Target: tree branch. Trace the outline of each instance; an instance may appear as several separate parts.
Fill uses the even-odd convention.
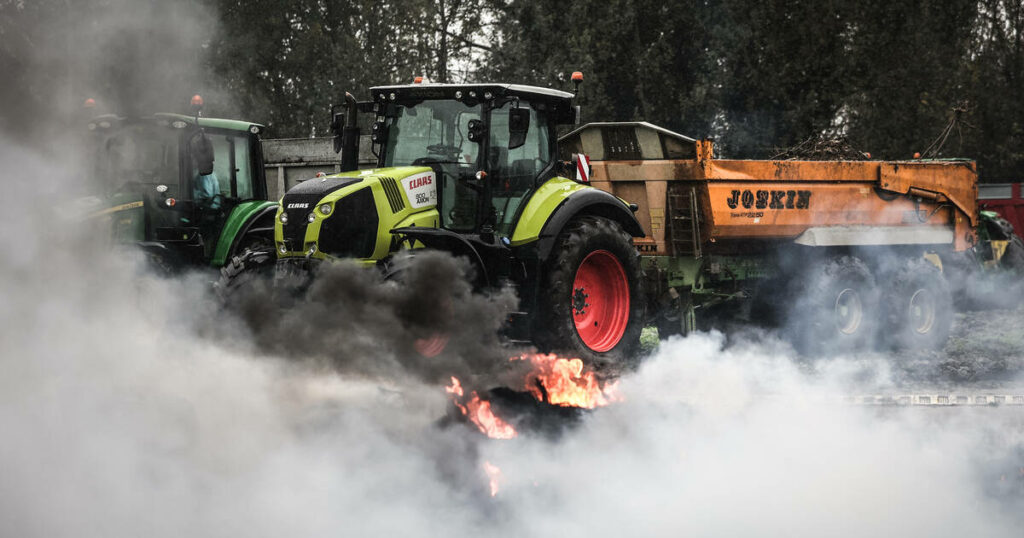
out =
[[[425,23],[409,22],[408,25],[415,27],[436,32],[440,32],[469,46],[481,49],[489,52],[493,52],[493,47],[474,42],[470,39],[454,33],[444,28],[430,25]]]

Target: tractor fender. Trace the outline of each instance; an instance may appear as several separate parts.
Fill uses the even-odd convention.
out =
[[[633,237],[644,237],[645,233],[630,207],[620,199],[605,191],[595,188],[588,188],[574,192],[559,204],[549,217],[542,228],[537,241],[537,252],[539,259],[543,260],[548,258],[559,234],[566,225],[575,217],[585,215],[597,216],[607,218],[620,224],[625,231]]]
[[[456,257],[467,257],[475,270],[474,286],[486,287],[491,284],[487,265],[484,260],[485,257],[490,258],[489,253],[480,251],[500,247],[491,247],[471,236],[467,236],[441,228],[413,227],[394,228],[390,232],[403,241],[417,242],[422,243],[424,247],[447,252]]]
[[[268,232],[273,238],[274,226],[274,219],[279,206],[278,202],[264,201],[252,201],[243,203],[234,208],[225,223],[221,233],[213,256],[210,264],[218,268],[224,265],[236,251],[242,238],[252,233]]]

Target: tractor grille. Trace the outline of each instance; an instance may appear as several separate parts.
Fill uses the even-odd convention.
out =
[[[393,213],[397,213],[405,208],[404,196],[401,189],[394,178],[388,177],[380,177],[380,182],[385,193],[391,209]]]
[[[282,226],[284,243],[289,251],[300,251],[304,250],[305,235],[309,224],[307,218],[315,209],[321,200],[330,193],[347,186],[362,181],[361,177],[326,177],[307,180],[294,187],[286,193],[282,200],[283,211],[288,215],[289,222]]]
[[[322,222],[318,243],[321,251],[332,256],[343,257],[368,258],[372,256],[376,245],[378,222],[378,216],[371,188],[364,188],[339,200],[336,204],[333,214]]]
[[[282,201],[284,211],[288,216],[288,223],[282,225],[283,237],[289,251],[299,251],[303,250],[306,231],[308,224],[307,217],[313,211],[323,195],[319,194],[308,194],[304,195],[286,194]]]

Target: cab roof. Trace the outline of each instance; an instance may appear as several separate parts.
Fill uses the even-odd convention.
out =
[[[182,122],[193,127],[196,123],[196,118],[192,116],[170,113],[156,113],[151,116],[138,118],[128,118],[111,114],[100,115],[92,119],[88,123],[99,125],[106,123],[106,128],[129,122],[154,122],[172,127],[175,122]],[[258,132],[262,132],[265,127],[261,124],[238,120],[200,117],[197,124],[202,127],[250,132],[254,126]]]
[[[517,96],[521,98],[549,101],[569,101],[575,96],[571,93],[553,89],[534,86],[503,83],[475,84],[448,84],[421,83],[414,84],[379,86],[370,89],[374,101],[413,99],[454,99],[457,91],[464,91],[464,97],[469,97],[469,92],[476,92],[478,97],[490,92],[496,97]],[[394,99],[390,97],[392,93],[396,94]]]

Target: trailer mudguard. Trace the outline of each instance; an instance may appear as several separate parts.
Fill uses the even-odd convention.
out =
[[[272,238],[274,219],[278,206],[277,202],[261,200],[253,200],[244,202],[235,207],[226,220],[210,263],[215,267],[222,267],[238,246],[240,239],[253,232],[270,232]]]
[[[555,240],[563,228],[572,218],[582,215],[601,216],[619,223],[627,233],[634,237],[644,237],[645,233],[630,207],[624,201],[605,191],[586,185],[582,185],[567,179],[557,178],[543,185],[529,202],[514,232],[511,242],[512,246],[519,246],[537,240],[537,253],[540,259],[546,259],[554,245]],[[554,187],[544,192],[548,186]]]

